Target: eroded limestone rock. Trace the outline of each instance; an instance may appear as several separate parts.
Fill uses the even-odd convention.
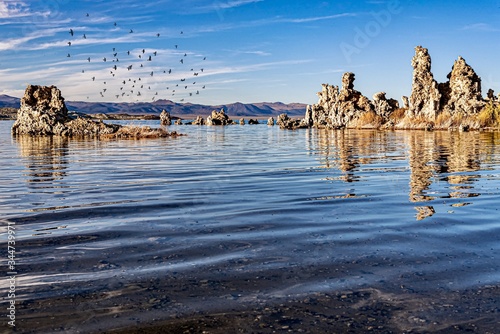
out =
[[[276,125],[283,129],[292,129],[305,128],[309,127],[309,124],[307,124],[305,119],[292,119],[285,113],[281,113],[278,117],[276,121]]]
[[[343,75],[342,80],[342,87],[334,86],[326,84],[322,84],[322,91],[317,94],[319,98],[318,104],[307,106],[305,118],[304,122],[310,126],[337,128],[342,128],[348,126],[352,123],[364,112],[376,111],[370,100],[358,91],[354,89],[355,74],[348,72]]]
[[[453,66],[451,71],[447,76],[449,81],[439,85],[442,96],[441,102],[442,108],[441,112],[448,112],[452,115],[459,113],[466,115],[475,114],[479,112],[485,104],[482,97],[481,88],[481,80],[472,68],[466,62],[462,57],[458,57]]]
[[[273,117],[270,117],[267,122],[268,127],[269,126],[273,126],[275,125],[275,121]]]
[[[395,110],[399,108],[399,103],[397,100],[393,99],[386,99],[386,93],[384,92],[381,92],[374,94],[372,103],[376,114],[381,116],[384,119],[388,119],[389,115]]]
[[[172,124],[172,121],[170,113],[164,110],[163,109],[160,115],[160,121],[161,125],[168,126]]]
[[[229,118],[229,117],[225,112],[223,108],[219,111],[216,110],[212,111],[211,115],[207,117],[206,125],[225,125],[232,124],[232,122]]]
[[[204,125],[205,123],[205,121],[203,117],[201,116],[197,116],[197,118],[193,121],[192,125]]]
[[[20,108],[17,115],[17,119],[12,128],[12,133],[18,135],[24,134],[33,135],[69,135],[68,129],[64,124],[69,120],[68,111],[60,90],[54,86],[46,86],[28,85],[21,101]]]
[[[441,94],[438,88],[438,84],[434,79],[431,69],[431,58],[427,49],[420,46],[415,47],[415,55],[412,60],[413,73],[412,88],[407,115],[411,117],[422,117],[429,120],[434,120],[440,109]]]

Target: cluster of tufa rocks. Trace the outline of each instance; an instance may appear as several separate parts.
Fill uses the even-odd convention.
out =
[[[285,128],[295,128],[309,126],[324,128],[352,128],[367,127],[406,128],[417,120],[423,124],[434,124],[439,115],[443,114],[448,117],[477,115],[488,102],[499,104],[493,90],[489,89],[487,101],[483,99],[481,92],[481,79],[461,56],[456,60],[446,82],[438,84],[434,79],[431,69],[431,59],[427,49],[420,46],[415,48],[415,55],[412,60],[413,74],[411,97],[402,96],[403,108],[400,108],[398,100],[387,98],[385,92],[376,93],[371,100],[358,91],[354,89],[355,74],[351,73],[345,73],[342,78],[342,83],[341,87],[323,84],[321,92],[317,93],[319,100],[317,104],[307,106],[304,120],[290,120],[280,115],[277,124]],[[395,111],[399,111],[397,117],[391,117]]]
[[[72,117],[69,114],[60,90],[54,86],[46,86],[28,85],[24,95],[21,101],[16,120],[11,130],[13,135],[24,135],[39,136],[52,135],[70,137],[96,137],[119,138],[168,137],[178,133],[170,133],[161,129],[152,129],[148,127],[140,127],[124,126],[113,124],[108,124],[101,121],[94,121],[88,118],[82,117]]]

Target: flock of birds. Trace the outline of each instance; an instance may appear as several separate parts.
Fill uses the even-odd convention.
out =
[[[187,51],[181,51],[179,45],[175,43],[172,47],[172,54],[177,56],[178,63],[162,69],[163,64],[153,65],[158,58],[159,52],[144,48],[140,49],[120,51],[117,47],[113,47],[105,57],[93,59],[91,56],[81,60],[88,65],[81,70],[82,74],[93,73],[86,78],[99,86],[99,98],[111,99],[141,101],[165,98],[174,99],[181,96],[180,102],[184,101],[185,97],[199,95],[201,90],[205,89],[207,85],[199,83],[199,78],[206,70],[202,67],[189,67],[190,63],[199,65],[200,62],[190,61]],[[77,39],[88,39],[88,33],[79,32],[70,27],[69,31],[70,39],[67,43],[69,50],[66,58],[76,57],[71,51],[76,43]],[[103,71],[96,72],[95,67],[90,66],[96,62],[110,64],[104,77],[96,77],[97,72],[101,76]],[[207,57],[198,55],[198,60],[205,61]],[[127,32],[132,35],[135,31],[131,29]],[[113,25],[116,30],[118,25],[115,21]],[[160,32],[153,37],[160,38]],[[180,35],[185,34],[180,30]]]

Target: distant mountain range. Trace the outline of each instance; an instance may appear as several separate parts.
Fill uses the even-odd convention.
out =
[[[296,103],[286,104],[279,102],[266,103],[268,102],[246,104],[242,103],[236,103],[212,106],[188,103],[178,103],[168,100],[159,100],[151,103],[144,102],[130,103],[85,102],[80,102],[66,101],[67,108],[71,111],[88,114],[118,114],[141,115],[158,115],[163,110],[169,111],[171,115],[180,117],[197,115],[206,116],[210,114],[212,110],[220,110],[222,107],[230,117],[265,117],[276,116],[282,113],[286,113],[290,116],[301,116],[305,114],[306,104]],[[20,103],[20,99],[6,95],[0,95],[0,108],[19,108]]]

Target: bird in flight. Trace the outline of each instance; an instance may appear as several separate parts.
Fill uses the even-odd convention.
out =
[[[84,35],[83,33],[83,38],[86,39],[87,38],[85,33]]]
[[[73,29],[70,29],[69,34],[70,32],[71,36],[74,36],[74,32]]]
[[[72,44],[70,40],[67,44],[69,45],[67,46],[72,46],[70,45]]]
[[[133,31],[134,30],[130,29],[129,33],[133,33]]]

